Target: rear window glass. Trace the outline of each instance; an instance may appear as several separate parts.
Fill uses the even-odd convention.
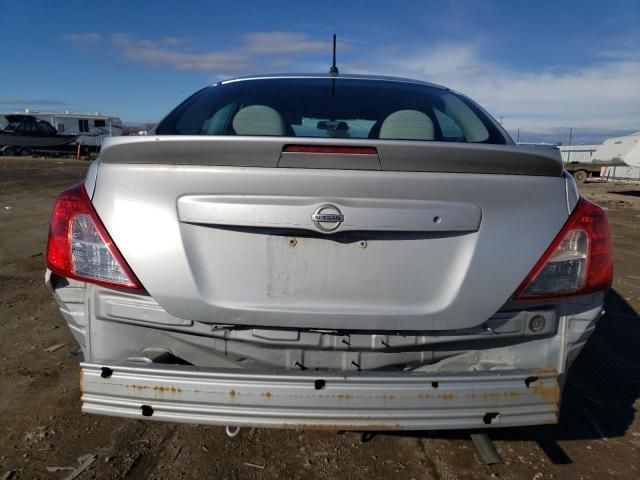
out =
[[[246,80],[220,84],[203,89],[186,100],[167,116],[155,129],[157,135],[227,135],[307,137],[463,142],[505,144],[506,139],[482,110],[466,98],[443,88],[392,81],[336,78],[286,78]]]

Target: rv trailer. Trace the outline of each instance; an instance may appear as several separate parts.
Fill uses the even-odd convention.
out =
[[[78,135],[76,142],[84,147],[96,150],[100,148],[105,137],[115,136],[119,136],[123,134],[123,126],[120,118],[107,115],[103,115],[97,112],[93,114],[69,112],[43,112],[32,109],[27,109],[23,112],[50,123],[61,134],[65,134]]]

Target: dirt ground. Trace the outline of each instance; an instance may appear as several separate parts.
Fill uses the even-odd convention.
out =
[[[379,433],[365,437],[358,433],[245,429],[234,439],[227,438],[223,428],[162,423],[81,415],[77,357],[73,357],[74,341],[43,282],[45,246],[49,217],[54,199],[63,188],[83,178],[88,164],[82,161],[0,158],[0,474],[4,478],[67,478],[83,456],[89,467],[76,478],[307,478],[504,479],[587,479],[640,478],[640,355],[640,301],[640,185],[587,184],[580,190],[608,210],[615,250],[616,284],[607,299],[607,312],[570,373],[564,395],[561,420],[558,426],[504,429],[491,435],[505,464],[496,466],[483,466],[466,432]],[[51,352],[46,348],[61,344],[65,345]]]

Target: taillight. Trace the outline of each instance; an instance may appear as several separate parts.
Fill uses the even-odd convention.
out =
[[[58,198],[55,204],[50,225],[47,248],[47,265],[50,270],[61,276],[106,286],[140,290],[142,287],[114,244],[96,213],[82,184],[79,184],[63,192]]]
[[[583,294],[607,290],[612,284],[613,274],[611,237],[605,212],[597,205],[581,197],[576,207],[560,232],[542,257],[518,289],[514,295],[514,300],[546,298]]]
[[[378,150],[374,147],[349,146],[337,145],[286,145],[283,150],[284,153],[299,153],[322,154],[335,154],[358,155],[378,155]]]

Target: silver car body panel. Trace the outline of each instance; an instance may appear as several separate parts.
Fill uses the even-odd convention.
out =
[[[241,325],[345,329],[442,330],[477,327],[504,305],[567,220],[565,179],[556,177],[292,169],[116,164],[103,161],[92,202],[112,238],[147,291],[168,313],[199,322]],[[254,215],[255,225],[231,226],[209,224],[221,207],[217,201],[227,201],[240,193],[247,204],[264,203],[281,206],[279,220],[281,226],[299,224],[307,208],[307,226],[319,204],[330,204],[351,215],[331,235],[315,230],[278,228],[272,215],[270,224],[264,225]],[[417,214],[411,206],[429,204],[434,216],[422,216],[411,231],[396,231]],[[351,224],[361,224],[366,218],[376,220],[378,231],[346,231]],[[239,213],[228,212],[222,222],[239,223]],[[180,222],[179,215],[199,215]],[[491,276],[491,287],[487,289],[486,276]],[[480,211],[481,226],[475,226]]]
[[[332,233],[318,226],[310,214],[327,204],[325,198],[297,197],[285,195],[275,196],[221,195],[186,195],[179,198],[177,204],[179,222],[192,224],[246,227],[302,229],[323,233]],[[421,200],[384,200],[368,198],[341,200],[341,213],[345,219],[339,222],[340,231],[360,231],[473,232],[479,229],[481,217],[481,210],[477,205],[470,203]],[[434,222],[433,218],[438,218],[439,222]]]
[[[87,172],[85,179],[83,183],[86,191],[90,199],[93,195],[97,179],[97,176],[100,163],[100,159],[98,158],[91,163]]]
[[[567,208],[569,215],[573,210],[578,202],[580,197],[577,186],[575,180],[572,175],[565,171],[563,174],[566,183],[567,203]]]

